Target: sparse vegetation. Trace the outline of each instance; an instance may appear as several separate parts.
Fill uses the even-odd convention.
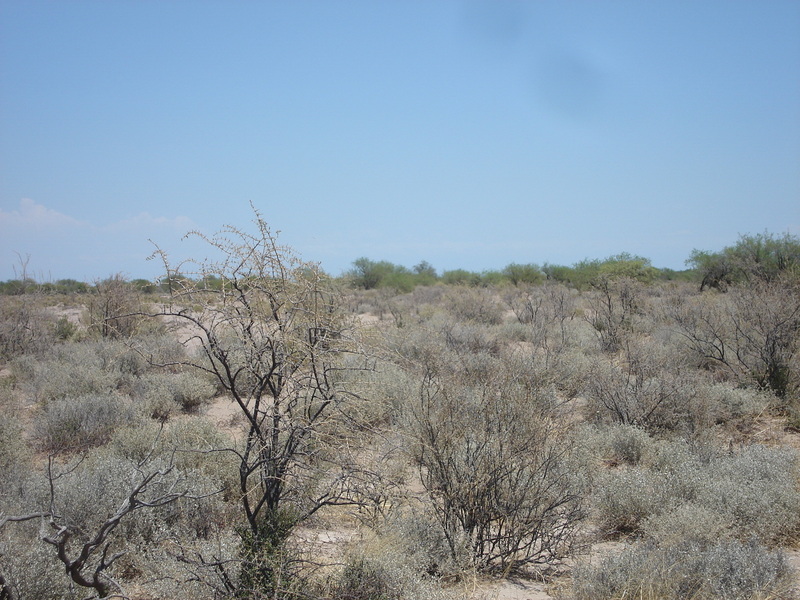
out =
[[[0,303],[0,599],[129,597],[134,598],[367,600],[482,599],[475,582],[510,575],[557,583],[550,593],[565,600],[622,599],[797,598],[800,593],[791,558],[800,542],[800,374],[797,239],[792,236],[750,235],[718,253],[692,253],[693,272],[679,273],[654,268],[647,259],[625,253],[568,267],[518,263],[493,272],[438,271],[425,260],[410,268],[362,258],[344,278],[331,278],[283,247],[257,213],[254,233],[233,227],[207,239],[219,260],[173,264],[164,255],[165,276],[158,283],[114,277],[90,286],[67,280],[43,285],[28,278],[2,285]]]

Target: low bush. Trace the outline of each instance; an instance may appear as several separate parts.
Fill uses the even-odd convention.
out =
[[[586,565],[576,568],[573,575],[573,592],[575,600],[615,600],[621,598],[634,598],[645,600],[746,600],[784,597],[791,586],[791,570],[784,554],[779,551],[771,551],[754,542],[745,543],[734,540],[723,540],[706,546],[691,542],[667,546],[662,546],[649,542],[634,544],[616,555],[609,556],[595,565]]]
[[[9,361],[16,357],[24,355],[40,355],[50,348],[56,338],[55,333],[56,329],[54,317],[41,308],[29,297],[22,297],[0,296],[0,361]]]
[[[77,397],[54,400],[45,405],[36,416],[33,429],[33,436],[43,450],[50,452],[59,452],[99,446],[107,442],[116,428],[123,424],[129,424],[135,420],[135,412],[119,396],[112,394],[100,395],[96,394]]]
[[[134,397],[140,402],[143,410],[149,417],[165,420],[178,411],[189,412],[196,412],[203,406],[209,403],[214,396],[216,391],[215,386],[206,378],[194,372],[169,373],[165,372],[146,373],[137,379],[133,386]]]
[[[764,544],[776,544],[796,537],[800,531],[800,476],[798,469],[800,462],[796,451],[750,446],[735,454],[721,453],[704,453],[681,442],[662,443],[642,464],[609,472],[600,478],[594,494],[596,515],[601,526],[609,532],[648,531],[652,534],[674,530],[694,531],[701,538],[720,535],[724,524],[726,536],[745,541],[753,538]],[[719,518],[702,520],[710,530],[702,532],[693,507],[701,507],[714,513]]]

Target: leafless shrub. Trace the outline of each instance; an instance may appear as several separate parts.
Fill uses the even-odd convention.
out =
[[[463,386],[437,372],[429,371],[421,385],[418,398],[408,409],[409,430],[414,439],[413,458],[419,466],[423,483],[430,496],[452,557],[457,557],[464,549],[478,568],[508,570],[532,563],[550,563],[560,560],[571,548],[583,511],[579,478],[570,463],[571,446],[568,439],[548,414],[549,402],[542,403],[531,390],[512,382],[494,379],[479,387]]]
[[[447,311],[458,321],[465,321],[488,325],[499,325],[503,320],[503,313],[502,308],[493,290],[482,288],[457,288],[449,291],[445,296],[445,303]]]
[[[0,299],[0,360],[9,361],[15,357],[28,354],[41,355],[56,341],[55,328],[56,320],[35,302],[35,296],[8,296],[2,295]]]
[[[610,353],[614,353],[623,347],[625,341],[632,330],[634,317],[640,309],[642,301],[642,284],[636,280],[622,277],[617,279],[598,278],[593,285],[594,289],[586,295],[590,310],[583,317],[595,329],[602,351]]]
[[[800,328],[800,296],[797,292],[796,283],[779,281],[744,287],[738,285],[725,294],[711,294],[693,298],[676,298],[670,309],[670,316],[686,344],[702,366],[714,370],[741,383],[753,382],[772,391],[780,397],[784,397],[798,385],[798,374],[793,367],[798,348],[798,332]]]
[[[108,278],[95,283],[96,294],[92,296],[88,307],[89,327],[104,338],[127,338],[134,334],[142,321],[141,301],[135,287],[130,284],[122,274],[115,274]]]
[[[550,353],[560,351],[566,348],[570,341],[570,332],[569,323],[574,319],[576,312],[576,296],[572,291],[561,285],[545,285],[526,288],[511,288],[504,293],[504,299],[516,316],[519,323],[529,326],[529,337],[534,346]]]
[[[663,364],[654,345],[640,342],[629,342],[620,360],[615,364],[600,357],[596,360],[588,378],[586,390],[589,413],[599,419],[642,427],[651,431],[675,429],[684,424],[692,424],[697,384],[676,365]]]

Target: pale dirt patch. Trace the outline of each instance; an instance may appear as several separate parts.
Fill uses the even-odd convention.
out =
[[[539,582],[527,580],[509,578],[504,580],[498,581],[478,582],[473,593],[469,596],[470,600],[553,600],[553,596],[547,593],[547,584]]]
[[[225,396],[216,396],[204,411],[204,416],[216,424],[223,431],[230,434],[235,434],[242,431],[243,417],[239,406],[232,398]]]

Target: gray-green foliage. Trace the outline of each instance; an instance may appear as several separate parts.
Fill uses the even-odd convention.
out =
[[[429,600],[444,600],[455,597],[455,594],[449,593],[431,581],[425,579],[416,571],[392,557],[378,554],[373,556],[357,555],[350,557],[345,565],[335,576],[320,596],[332,600],[416,600],[422,598]]]
[[[200,373],[194,372],[182,372],[176,373],[160,372],[146,373],[135,380],[133,387],[134,395],[142,403],[143,411],[151,417],[165,419],[180,410],[187,412],[196,412],[203,406],[209,403],[215,394],[215,387],[207,377]]]
[[[135,421],[135,410],[117,394],[108,393],[62,398],[53,400],[40,409],[34,421],[33,436],[43,450],[54,452],[83,449],[104,444],[109,440],[114,430],[121,425]]]
[[[19,358],[12,363],[12,370],[21,386],[33,399],[43,402],[91,394],[106,394],[118,388],[123,380],[123,374],[116,364],[108,362],[100,352],[100,343],[82,343],[64,344],[53,348],[45,357],[37,360],[27,356]]]
[[[679,519],[693,519],[698,506],[713,512],[720,518],[707,522],[715,535],[722,534],[720,527],[725,526],[725,535],[742,540],[754,538],[765,544],[778,543],[797,534],[800,529],[800,487],[798,483],[799,460],[796,451],[770,448],[758,445],[747,447],[738,452],[704,456],[681,442],[661,444],[643,464],[611,471],[603,476],[595,492],[595,506],[599,520],[607,530],[664,532],[682,527],[686,532],[692,529],[693,523],[678,524]],[[694,522],[695,532],[702,537],[710,534],[697,529],[699,523]],[[662,525],[661,518],[671,523],[669,527]]]
[[[744,600],[781,597],[791,586],[791,570],[784,554],[779,551],[771,551],[754,542],[742,542],[735,540],[723,540],[705,545],[694,542],[687,542],[663,546],[650,542],[635,544],[592,565],[582,565],[575,569],[573,580],[574,600],[615,600],[621,598],[637,598],[643,600]]]
[[[8,525],[0,531],[0,575],[5,580],[6,590],[11,600],[78,600],[86,597],[71,587],[65,575],[63,566],[54,559],[52,549],[45,546],[38,538],[39,522],[34,521],[29,523]]]

